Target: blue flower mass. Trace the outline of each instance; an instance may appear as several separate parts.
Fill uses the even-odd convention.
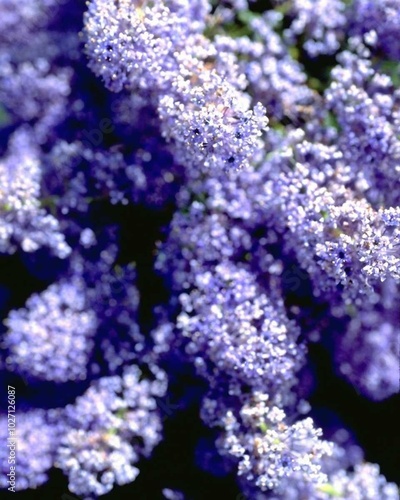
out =
[[[13,492],[17,499],[85,500],[133,498],[147,500],[400,500],[400,0],[0,0],[0,495]]]

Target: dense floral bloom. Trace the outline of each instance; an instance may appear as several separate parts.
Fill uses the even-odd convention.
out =
[[[294,19],[289,28],[284,31],[284,35],[287,40],[293,42],[295,37],[304,34],[306,39],[303,47],[312,58],[321,54],[330,54],[336,52],[340,47],[340,43],[344,36],[344,29],[348,20],[344,14],[345,8],[345,2],[341,0],[294,0],[291,2],[291,8],[289,12]]]
[[[90,355],[93,348],[93,337],[96,331],[97,322],[95,313],[87,308],[87,301],[85,295],[85,287],[82,281],[76,279],[71,282],[61,282],[52,285],[40,295],[35,294],[29,298],[24,309],[11,311],[5,323],[8,328],[4,343],[5,347],[9,349],[8,362],[24,373],[42,379],[60,382],[85,378]]]
[[[380,400],[400,392],[400,382],[398,374],[398,364],[400,325],[398,316],[399,304],[399,292],[393,280],[386,280],[381,286],[380,294],[371,295],[371,299],[367,301],[355,312],[345,332],[341,335],[336,347],[336,360],[339,371],[354,384],[354,386],[364,394],[374,400]]]
[[[327,477],[321,471],[320,460],[322,456],[331,454],[332,444],[319,439],[322,434],[322,430],[314,428],[313,421],[309,418],[288,426],[285,422],[286,413],[277,407],[268,404],[268,396],[259,393],[255,393],[252,401],[244,404],[240,412],[240,421],[235,417],[232,411],[228,411],[222,422],[226,431],[218,444],[224,452],[239,458],[238,473],[239,477],[248,482],[253,483],[262,491],[271,490],[281,491],[280,484],[283,477],[294,476],[296,482],[307,481],[318,484],[326,483]]]
[[[2,252],[13,253],[20,246],[24,252],[32,252],[43,246],[50,247],[58,257],[66,257],[71,251],[59,229],[59,221],[40,207],[40,191],[41,173],[39,152],[29,129],[19,129],[11,136],[7,153],[0,161],[0,247]]]
[[[52,18],[64,0],[35,0],[27,4],[22,4],[15,0],[1,0],[0,5],[1,18],[0,25],[0,42],[4,42],[27,41],[34,31],[44,27]]]
[[[357,39],[352,39],[355,52],[342,52],[338,58],[341,63],[332,70],[332,83],[326,91],[326,102],[330,110],[334,111],[339,127],[338,146],[349,168],[349,173],[355,185],[356,190],[376,206],[394,207],[398,205],[400,198],[398,181],[399,169],[398,161],[400,148],[399,135],[399,94],[390,77],[382,72],[371,63],[368,49]]]
[[[0,415],[0,432],[5,444],[0,453],[1,475],[0,484],[1,488],[7,489],[9,485],[7,475],[10,471],[10,464],[9,459],[14,460],[14,467],[20,467],[21,471],[19,475],[16,474],[16,481],[15,492],[31,488],[35,488],[44,483],[48,480],[48,472],[53,467],[56,451],[62,435],[61,415],[59,411],[55,410],[46,411],[38,409],[34,409],[24,412],[18,412],[16,419],[16,439],[8,441],[9,435],[7,424],[7,414]],[[15,450],[15,455],[9,453]],[[14,441],[14,450],[11,448]]]
[[[27,122],[36,121],[33,129],[36,140],[40,143],[45,141],[49,132],[64,119],[68,102],[67,97],[70,92],[70,80],[73,72],[69,68],[50,71],[49,60],[39,59],[33,63],[26,62],[14,67],[7,59],[2,61],[0,73],[0,100],[7,109],[19,120]]]
[[[352,190],[347,187],[351,182],[342,152],[335,147],[328,147],[322,144],[312,144],[304,141],[280,151],[273,160],[273,169],[271,179],[265,185],[260,201],[267,211],[269,217],[281,231],[290,230],[285,235],[289,247],[293,249],[301,265],[315,280],[316,289],[325,290],[340,284],[344,286],[343,293],[345,297],[354,297],[362,293],[370,293],[372,284],[392,277],[399,280],[399,256],[398,252],[399,236],[396,226],[389,226],[386,222],[394,211],[381,209],[377,211],[364,199],[359,199]],[[321,279],[321,271],[327,274]]]
[[[197,275],[194,290],[189,294],[181,294],[180,299],[183,311],[177,318],[177,326],[189,341],[186,349],[189,355],[193,356],[196,368],[210,380],[211,386],[218,384],[226,377],[233,379],[229,384],[229,394],[240,393],[241,388],[240,383],[245,384],[255,390],[263,390],[282,401],[291,386],[295,381],[295,373],[301,366],[303,359],[303,349],[295,344],[299,333],[295,325],[286,319],[282,303],[273,304],[259,288],[253,276],[244,269],[228,264],[221,263],[214,269]]]
[[[161,2],[151,7],[141,7],[129,2],[123,2],[118,6],[110,2],[102,0],[90,3],[86,19],[87,52],[90,58],[90,66],[96,74],[101,75],[110,90],[119,91],[125,88],[150,94],[151,101],[158,110],[163,134],[167,139],[173,141],[178,161],[190,165],[201,163],[208,165],[218,164],[222,169],[237,168],[247,165],[255,151],[262,147],[259,140],[262,130],[266,129],[268,123],[263,105],[259,104],[252,111],[247,94],[241,92],[245,84],[245,77],[239,73],[235,57],[222,53],[192,26],[193,20],[183,17],[188,11],[171,10]],[[113,20],[113,26],[103,27],[105,16]]]
[[[123,376],[105,377],[92,384],[84,394],[78,398],[75,404],[67,407],[65,411],[67,430],[61,442],[55,464],[69,475],[69,487],[73,492],[86,498],[98,497],[110,491],[115,484],[126,484],[134,480],[139,472],[135,464],[141,455],[148,456],[160,439],[161,422],[154,396],[164,396],[166,389],[166,376],[159,368],[154,372],[154,380],[142,380],[140,368],[132,366],[124,371]],[[141,442],[136,446],[131,444],[135,437]]]
[[[357,499],[365,498],[367,500],[372,500],[375,498],[381,498],[387,500],[397,499],[399,494],[395,485],[387,482],[383,476],[379,474],[379,467],[373,464],[357,464],[353,473],[346,476],[342,470],[332,477],[332,491],[339,493],[342,497],[356,500]]]
[[[39,496],[64,474],[63,487],[86,500],[107,496],[178,500],[223,496],[238,500],[328,500],[334,497],[352,500],[399,500],[399,471],[394,459],[399,433],[391,421],[399,390],[400,224],[400,123],[399,0],[192,0],[34,0],[30,3],[0,0],[0,346],[0,379],[8,391],[8,411],[16,415],[16,491],[38,488]],[[1,489],[11,488],[8,447],[1,450]],[[6,444],[9,415],[0,414],[0,436]],[[364,417],[369,411],[376,423]]]
[[[400,4],[398,0],[354,0],[353,11],[351,17],[352,27],[354,34],[366,34],[371,33],[370,39],[377,48],[385,53],[389,58],[398,59],[400,55],[400,47],[397,33],[399,22],[400,10],[399,12]]]

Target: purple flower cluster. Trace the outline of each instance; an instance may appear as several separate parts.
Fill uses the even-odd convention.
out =
[[[400,12],[400,4],[398,0],[355,0],[352,6],[353,11],[350,17],[351,29],[354,34],[368,36],[370,42],[380,51],[386,56],[392,59],[398,59],[400,55],[400,47],[397,34]]]
[[[340,49],[340,44],[345,35],[345,29],[348,22],[344,12],[346,7],[346,2],[342,0],[292,0],[288,13],[293,19],[291,26],[284,31],[284,36],[289,43],[293,43],[298,36],[304,35],[305,37],[303,48],[311,58],[324,54],[331,54],[336,52]]]
[[[36,29],[45,28],[54,16],[58,9],[64,2],[64,0],[35,0],[26,5],[24,5],[15,0],[2,0],[1,5],[1,10],[0,33],[1,31],[0,40],[2,43],[7,42],[22,42],[29,43],[28,39]]]
[[[35,120],[33,131],[37,143],[43,143],[52,129],[64,119],[68,102],[67,97],[70,92],[70,82],[72,74],[71,68],[61,68],[56,71],[51,71],[51,66],[49,61],[45,59],[38,59],[33,62],[28,61],[15,65],[5,58],[1,61],[0,90],[0,100],[17,120],[28,122]]]
[[[81,281],[75,280],[71,282],[62,282],[53,284],[40,295],[33,295],[28,299],[25,309],[11,311],[8,317],[4,322],[8,329],[4,339],[4,345],[9,351],[7,362],[14,366],[18,370],[31,376],[56,382],[85,379],[90,356],[93,346],[92,339],[97,327],[94,311],[86,310],[84,285]]]
[[[32,252],[43,246],[50,247],[57,256],[64,258],[72,251],[60,230],[59,221],[41,206],[40,197],[41,169],[39,152],[32,135],[29,130],[21,127],[10,138],[7,152],[0,162],[0,179],[1,183],[0,196],[0,248],[2,252],[13,253],[20,246],[24,252]]]
[[[285,422],[286,418],[285,412],[280,408],[271,404],[267,394],[254,392],[251,400],[244,403],[237,418],[233,410],[228,410],[221,419],[225,432],[218,442],[218,446],[223,454],[227,454],[238,459],[238,478],[243,482],[245,490],[256,489],[263,491],[274,490],[277,494],[285,492],[287,478],[299,486],[303,483],[322,484],[326,482],[328,478],[321,470],[321,461],[322,457],[331,455],[333,444],[319,439],[322,433],[321,429],[315,429],[311,418],[307,418],[290,425]]]
[[[255,390],[262,390],[283,402],[296,380],[295,374],[303,363],[303,349],[295,344],[300,332],[297,327],[287,319],[282,302],[273,303],[257,284],[252,274],[229,263],[220,263],[212,270],[196,275],[195,288],[190,294],[180,294],[180,300],[182,311],[177,319],[177,327],[181,335],[189,339],[186,349],[190,357],[194,356],[194,363],[198,371],[210,381],[210,387],[221,385],[222,380],[228,378],[226,390],[230,394],[241,394],[245,385]]]
[[[48,471],[53,466],[57,447],[59,444],[61,436],[60,413],[56,410],[31,409],[25,412],[18,412],[18,442],[16,447],[16,457],[15,462],[19,464],[21,470],[16,479],[16,491],[25,490],[29,488],[36,488],[44,483],[48,480]],[[9,486],[6,475],[9,471],[7,466],[9,457],[9,450],[7,446],[3,446],[0,453],[1,473],[0,487],[6,490]],[[8,443],[7,414],[1,414],[0,421],[1,437],[4,443]]]
[[[352,317],[337,345],[335,355],[338,368],[341,374],[348,378],[355,387],[368,397],[374,400],[381,400],[399,392],[399,386],[398,365],[400,328],[398,314],[400,305],[398,292],[394,280],[388,279],[377,289],[377,293],[371,295],[357,311],[352,313]],[[369,359],[373,359],[374,363],[365,363]]]
[[[159,369],[155,370],[153,381],[141,380],[141,372],[138,367],[132,366],[125,370],[122,376],[104,377],[93,383],[87,391],[77,399],[74,405],[67,406],[64,414],[67,430],[63,436],[57,452],[55,464],[67,474],[71,491],[86,498],[95,498],[109,492],[116,483],[122,485],[134,481],[139,472],[135,465],[140,455],[149,456],[153,448],[160,441],[161,421],[154,396],[164,396],[167,384],[166,374]],[[136,437],[140,439],[140,445],[132,445]]]
[[[399,476],[388,449],[380,456],[366,438],[365,429],[342,401],[346,394],[372,413],[396,400],[400,391],[400,183],[400,68],[398,36],[400,18],[398,1],[324,0],[255,2],[250,0],[90,0],[87,4],[65,0],[36,0],[30,3],[0,0],[0,381],[16,389],[16,491],[40,489],[54,483],[52,468],[63,474],[70,491],[86,500],[125,496],[175,500],[212,498],[274,500],[308,499],[399,500]],[[8,448],[0,449],[1,489],[10,490]],[[7,414],[1,410],[0,438],[7,442]],[[386,431],[372,426],[368,434]]]
[[[104,79],[106,86],[111,90],[117,92],[125,88],[148,96],[159,115],[162,135],[173,143],[177,161],[190,165],[219,166],[224,169],[243,167],[262,145],[259,139],[268,122],[264,107],[259,103],[251,110],[248,95],[242,92],[246,84],[245,76],[239,72],[235,57],[220,51],[199,32],[203,22],[193,21],[193,8],[179,8],[173,1],[170,8],[162,2],[142,7],[126,1],[118,5],[101,0],[90,3],[86,18],[86,51],[90,59],[89,67]],[[112,19],[112,25],[104,25],[104,18]]]
[[[332,71],[332,81],[326,92],[326,102],[336,118],[340,131],[338,138],[338,144],[346,162],[351,168],[350,172],[357,192],[361,194],[376,207],[383,206],[389,208],[398,206],[400,198],[398,182],[398,160],[400,148],[399,135],[399,113],[398,108],[399,92],[389,75],[372,64],[370,51],[356,38],[349,40],[355,50],[342,52],[338,58],[340,62]]]

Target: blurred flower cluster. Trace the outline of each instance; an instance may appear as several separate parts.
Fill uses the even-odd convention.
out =
[[[335,410],[341,393],[324,387],[324,376],[372,409],[398,398],[400,379],[400,0],[88,0],[0,0],[0,365],[0,381],[16,388],[16,491],[41,491],[61,476],[68,491],[83,499],[122,498],[121,486],[138,484],[137,498],[192,500],[217,497],[226,499],[399,500],[398,474],[382,466],[359,435],[356,421]],[[0,488],[9,489],[7,453],[7,414],[2,408],[0,415]],[[195,477],[210,478],[211,492],[199,492],[180,469]],[[167,466],[170,457],[189,440],[194,443],[188,454]],[[150,487],[141,472],[166,467]],[[318,411],[330,401],[330,419],[319,418]],[[182,424],[188,434],[179,441],[175,429]]]

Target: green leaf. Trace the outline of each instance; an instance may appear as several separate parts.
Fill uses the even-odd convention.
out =
[[[290,46],[288,52],[289,50],[289,54],[294,60],[298,61],[300,56],[300,52],[298,48],[294,46]]]
[[[1,208],[4,212],[10,212],[12,210],[12,206],[11,205],[6,203],[7,204],[2,205]]]
[[[329,112],[328,112],[325,117],[324,120],[324,125],[327,127],[336,128],[334,129],[339,130],[340,127],[335,115],[333,113]]]
[[[256,18],[260,17],[259,15],[249,10],[242,10],[238,12],[237,17],[240,22],[247,26],[248,25]]]
[[[4,107],[0,104],[0,127],[2,127],[10,123],[11,120]]]
[[[380,61],[380,62],[379,66],[381,71],[390,77],[394,86],[399,87],[400,85],[400,65],[397,61],[387,60],[385,61]]]
[[[126,415],[127,411],[126,409],[120,409],[116,412],[116,416],[119,418],[124,419],[125,415]]]
[[[340,492],[334,488],[331,484],[327,483],[326,484],[320,485],[316,488],[318,489],[322,492],[328,494],[329,496],[336,497],[340,497],[342,496],[341,492]]]
[[[329,216],[329,214],[327,210],[322,210],[321,209],[320,214],[322,217],[324,221],[328,220]]]
[[[291,1],[286,1],[281,4],[282,5],[277,5],[274,10],[284,15],[288,14],[291,8]]]

